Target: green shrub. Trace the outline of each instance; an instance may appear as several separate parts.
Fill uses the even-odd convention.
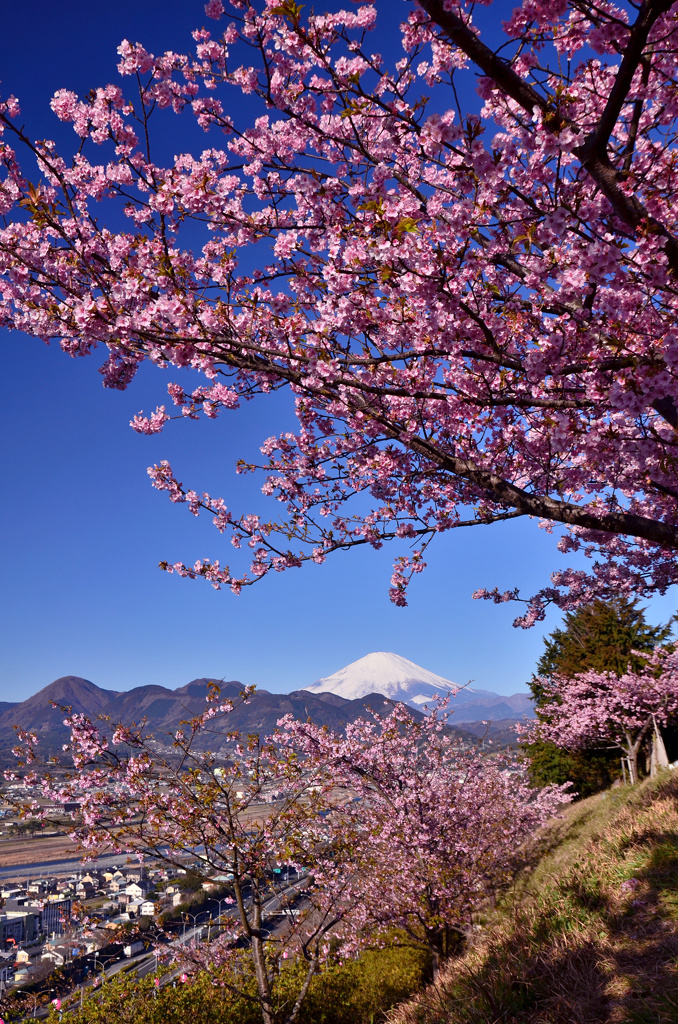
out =
[[[67,1018],[73,1024],[187,1024],[260,1024],[261,1015],[254,997],[256,990],[247,958],[243,954],[242,967],[235,978],[226,974],[223,979],[234,981],[243,989],[244,995],[237,996],[205,974],[197,975],[184,984],[179,981],[156,990],[153,979],[119,975],[94,993],[90,990],[85,994],[84,1004]],[[299,1024],[379,1024],[392,1007],[418,990],[426,980],[429,966],[426,955],[420,950],[399,947],[365,952],[359,959],[330,965],[314,978],[298,1020]],[[304,975],[303,965],[289,960],[282,970],[275,989],[275,1005],[279,1019],[284,1020],[296,998]],[[51,1008],[48,1024],[57,1024],[59,1014]]]

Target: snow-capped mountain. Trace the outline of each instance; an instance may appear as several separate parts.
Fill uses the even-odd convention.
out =
[[[419,710],[437,694],[444,696],[457,690],[456,684],[394,653],[374,652],[354,662],[335,673],[305,688],[312,693],[331,692],[350,700],[362,698],[372,693],[379,693],[393,700],[402,702]],[[454,723],[471,722],[487,719],[495,721],[510,719],[514,720],[534,715],[529,693],[518,693],[508,696],[485,690],[463,687],[454,697],[451,706],[454,710]]]

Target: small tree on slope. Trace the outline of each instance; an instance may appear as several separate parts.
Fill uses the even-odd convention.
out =
[[[388,68],[369,36],[379,17],[396,18],[393,5],[358,4],[354,10],[319,15],[289,0],[231,0],[223,30],[194,32],[195,51],[154,55],[139,44],[121,42],[119,71],[131,88],[108,85],[82,99],[62,89],[51,107],[77,134],[74,156],[26,134],[14,96],[0,104],[1,323],[41,338],[57,338],[71,356],[107,346],[104,384],[124,389],[143,360],[197,370],[203,383],[168,387],[176,417],[216,416],[253,395],[288,388],[300,426],[262,444],[266,492],[282,502],[281,521],[229,509],[225,501],[181,484],[165,461],[150,470],[154,484],[253,550],[250,569],[209,560],[163,567],[237,590],[267,575],[357,545],[401,539],[415,548],[395,559],[391,599],[403,605],[409,578],[424,567],[424,548],[441,531],[529,516],[567,530],[558,547],[594,556],[591,571],[562,570],[532,599],[520,625],[536,622],[550,600],[568,608],[608,592],[663,592],[678,580],[678,291],[677,112],[673,93],[678,64],[678,5],[667,0],[616,5],[604,0],[527,0],[510,14],[506,4],[421,0],[409,6],[402,28],[403,54]],[[153,160],[154,125],[171,111],[196,118],[207,137],[195,155],[173,137],[176,159],[164,165]],[[171,416],[165,404],[133,421],[139,432],[156,433]],[[237,116],[240,93],[256,108],[249,124]],[[225,12],[221,0],[209,0],[205,12],[218,21]],[[509,601],[517,593],[479,590],[477,596]],[[463,112],[464,83],[481,96]]]
[[[611,672],[588,671],[569,678],[562,676],[542,681],[544,693],[551,698],[547,720],[542,719],[530,726],[528,734],[551,741],[567,749],[582,749],[595,743],[620,749],[628,759],[632,784],[638,780],[638,756],[642,743],[655,724],[664,725],[678,714],[678,654],[661,650],[648,657],[644,666],[636,671],[630,670],[619,676]]]
[[[567,787],[548,787],[538,792],[529,787],[511,759],[480,757],[475,750],[464,750],[448,735],[440,708],[418,723],[402,703],[385,719],[376,714],[347,726],[345,737],[330,733],[324,728],[286,718],[280,741],[298,751],[311,772],[326,775],[332,786],[353,794],[324,824],[329,856],[326,867],[330,880],[336,870],[332,853],[348,849],[349,876],[344,872],[344,892],[354,906],[342,929],[343,948],[350,952],[385,940],[389,929],[398,928],[410,942],[426,947],[437,966],[471,933],[473,913],[512,875],[518,851],[532,832],[567,799]],[[325,874],[316,870],[320,906],[325,896]]]
[[[536,675],[529,684],[534,697],[537,717],[548,722],[553,698],[552,693],[544,690],[543,679],[570,678],[588,670],[609,671],[620,677],[627,669],[639,670],[645,663],[649,653],[669,639],[672,623],[654,627],[647,623],[644,612],[637,604],[621,595],[604,602],[597,600],[566,614],[563,625],[545,638],[545,649],[538,662]],[[571,781],[578,794],[584,796],[609,786],[619,773],[618,756],[611,750],[603,750],[593,741],[593,746],[576,750],[567,750],[543,739],[535,739],[524,747],[530,764],[530,777],[534,785]]]
[[[314,839],[299,826],[323,810],[311,774],[302,771],[295,758],[252,735],[245,740],[228,729],[228,715],[239,702],[221,699],[217,686],[211,685],[205,712],[186,722],[169,740],[149,734],[144,725],[112,726],[104,718],[94,722],[80,714],[69,714],[64,721],[72,730],[66,758],[39,765],[36,738],[23,732],[17,753],[29,770],[22,780],[38,794],[51,800],[75,802],[80,806],[70,835],[87,860],[115,851],[180,867],[192,865],[199,875],[229,874],[232,895],[220,917],[224,931],[209,947],[208,964],[220,969],[238,961],[238,940],[249,947],[263,1024],[294,1024],[312,978],[325,956],[326,936],[341,918],[341,911],[327,898],[321,918],[303,919],[289,912],[300,892],[293,886],[281,895],[272,870],[294,850],[299,864],[309,871],[314,865]],[[288,953],[291,944],[307,964],[296,1002],[278,1017],[274,1009],[279,963]],[[287,927],[276,942],[269,942],[267,920],[273,910],[287,916]],[[199,947],[175,946],[173,955],[182,963],[204,964]],[[219,757],[204,747],[216,733],[227,748]],[[25,816],[43,815],[35,799],[22,807]],[[237,987],[237,981],[224,974],[219,983]],[[251,993],[239,992],[250,1000]]]

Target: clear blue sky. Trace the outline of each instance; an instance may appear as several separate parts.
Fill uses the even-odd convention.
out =
[[[161,559],[190,562],[208,555],[226,562],[231,551],[205,520],[196,520],[150,487],[146,466],[168,457],[181,481],[223,496],[235,511],[265,508],[256,481],[235,476],[236,457],[256,458],[258,443],[289,423],[289,409],[280,397],[254,403],[214,423],[176,423],[154,438],[137,436],[128,425],[132,415],[164,401],[168,376],[146,367],[125,394],[104,390],[93,359],[74,360],[32,338],[0,332],[3,389],[0,416],[2,606],[0,610],[0,700],[21,700],[62,674],[80,674],[101,686],[120,690],[152,682],[175,688],[198,676],[226,677],[284,692],[308,684],[373,650],[394,651],[457,682],[505,692],[523,688],[540,653],[543,634],[559,623],[558,613],[528,632],[510,626],[518,608],[471,601],[477,586],[519,586],[527,595],[546,583],[549,571],[564,564],[553,539],[528,521],[450,534],[429,549],[429,569],[413,583],[408,609],[393,608],[387,597],[391,558],[405,548],[335,554],[323,567],[310,566],[263,581],[238,597],[165,574],[156,567]],[[119,0],[114,4],[36,2],[7,5],[0,42],[0,91],[20,96],[24,121],[35,136],[70,140],[49,110],[49,98],[60,86],[82,92],[115,79],[116,47],[123,37],[142,42],[155,52],[188,47],[190,29],[205,22],[202,5],[191,0]],[[666,619],[675,609],[675,594],[653,603],[650,618]],[[377,44],[384,51],[396,34],[386,23]],[[385,1],[382,10],[400,12],[401,5]]]

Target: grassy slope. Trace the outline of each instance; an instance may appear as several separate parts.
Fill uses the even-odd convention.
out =
[[[647,782],[632,790],[620,787],[567,808],[564,818],[552,824],[512,892],[482,926],[477,943],[449,967],[439,982],[388,1015],[392,1024],[548,1024],[565,1021],[580,1024],[676,1024],[678,1020],[678,771]]]

